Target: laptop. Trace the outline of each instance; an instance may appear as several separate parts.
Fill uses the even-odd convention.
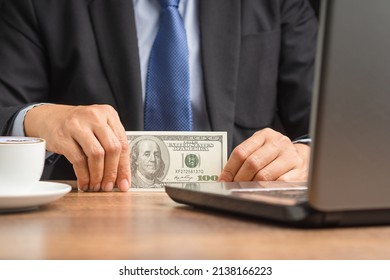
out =
[[[308,181],[299,183],[281,182],[253,182],[168,184],[165,188],[167,194],[177,202],[203,208],[218,210],[297,226],[314,227],[390,224],[390,38],[388,30],[390,23],[388,12],[390,8],[390,0],[322,0],[312,108],[310,134],[313,140],[309,176]]]

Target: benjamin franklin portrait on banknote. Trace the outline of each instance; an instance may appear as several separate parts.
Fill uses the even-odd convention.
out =
[[[164,159],[164,154],[168,153],[162,153],[162,149],[167,149],[164,143],[155,137],[151,136],[146,137],[139,137],[139,139],[135,140],[132,146],[131,151],[131,161],[132,183],[132,188],[146,188],[161,187],[160,185],[165,176],[166,170],[166,164],[168,159]]]

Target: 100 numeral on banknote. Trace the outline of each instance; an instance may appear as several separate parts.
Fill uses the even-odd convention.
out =
[[[132,177],[132,188],[160,188],[162,183],[181,182],[194,182],[217,181],[220,173],[227,160],[227,132],[152,132],[140,131],[132,132],[126,132],[130,150],[130,154]]]

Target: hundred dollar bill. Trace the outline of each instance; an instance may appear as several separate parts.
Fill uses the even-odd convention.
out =
[[[162,188],[164,183],[175,182],[193,182],[216,181],[227,160],[227,132],[171,132],[127,131],[126,133],[130,149],[130,155],[132,178],[132,188]]]

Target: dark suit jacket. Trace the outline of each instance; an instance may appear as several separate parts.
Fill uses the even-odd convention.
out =
[[[5,0],[1,9],[0,20],[0,134],[7,134],[17,112],[27,104],[41,102],[79,105],[96,104],[110,104],[116,109],[126,130],[143,130],[143,110],[138,49],[132,0]],[[308,135],[308,129],[317,25],[315,16],[307,0],[199,0],[201,44],[205,94],[212,130],[228,132],[229,150],[249,137],[256,131],[266,127],[281,129],[292,139]],[[51,178],[69,178],[72,171],[67,162],[60,163]]]

